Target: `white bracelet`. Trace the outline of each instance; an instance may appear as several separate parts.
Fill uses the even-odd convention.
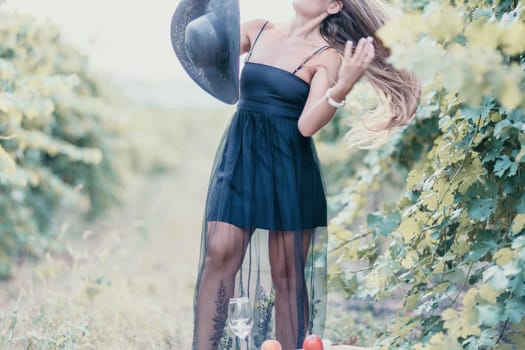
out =
[[[340,108],[344,106],[346,102],[346,99],[344,99],[340,102],[333,100],[330,94],[332,88],[328,88],[325,94],[325,98],[326,98],[328,103],[332,106],[336,108]]]

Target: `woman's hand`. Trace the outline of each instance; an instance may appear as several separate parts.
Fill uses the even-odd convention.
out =
[[[356,82],[360,79],[375,56],[375,52],[373,44],[373,37],[368,37],[366,38],[361,38],[358,43],[354,53],[352,54],[353,43],[349,40],[346,44],[343,59],[338,74],[338,78],[333,90],[334,94],[334,98],[338,96],[344,98],[348,93]]]

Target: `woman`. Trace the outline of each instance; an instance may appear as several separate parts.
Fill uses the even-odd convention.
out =
[[[374,119],[374,126],[365,128],[371,134],[405,125],[410,119],[418,103],[419,89],[414,78],[409,74],[397,71],[385,63],[388,52],[374,35],[386,19],[384,11],[377,2],[368,0],[294,0],[295,18],[287,25],[279,25],[260,20],[246,22],[241,29],[241,54],[247,53],[246,62],[241,75],[241,96],[235,113],[219,145],[210,180],[202,233],[201,262],[195,297],[194,350],[233,349],[232,340],[224,331],[227,315],[228,299],[236,295],[247,295],[254,304],[255,315],[252,333],[253,345],[258,348],[266,338],[275,336],[286,350],[300,348],[306,333],[322,334],[325,308],[327,220],[324,186],[317,156],[311,136],[330,121],[356,82],[364,75],[384,98],[392,114],[382,114],[383,120]]]

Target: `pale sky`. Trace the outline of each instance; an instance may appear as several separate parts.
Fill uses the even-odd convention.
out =
[[[162,82],[168,79],[180,78],[185,74],[177,60],[170,43],[169,28],[171,17],[179,1],[174,0],[6,0],[6,4],[22,13],[27,13],[43,19],[49,19],[61,28],[65,38],[90,56],[91,68],[128,79],[153,82]],[[285,21],[293,15],[291,0],[240,0],[241,12],[241,20],[256,18],[265,18],[276,21]]]

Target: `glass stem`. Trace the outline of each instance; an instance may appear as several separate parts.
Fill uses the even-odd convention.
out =
[[[237,340],[238,338],[239,350],[243,350],[244,346],[243,345],[243,339],[241,337],[237,336],[236,337]]]

